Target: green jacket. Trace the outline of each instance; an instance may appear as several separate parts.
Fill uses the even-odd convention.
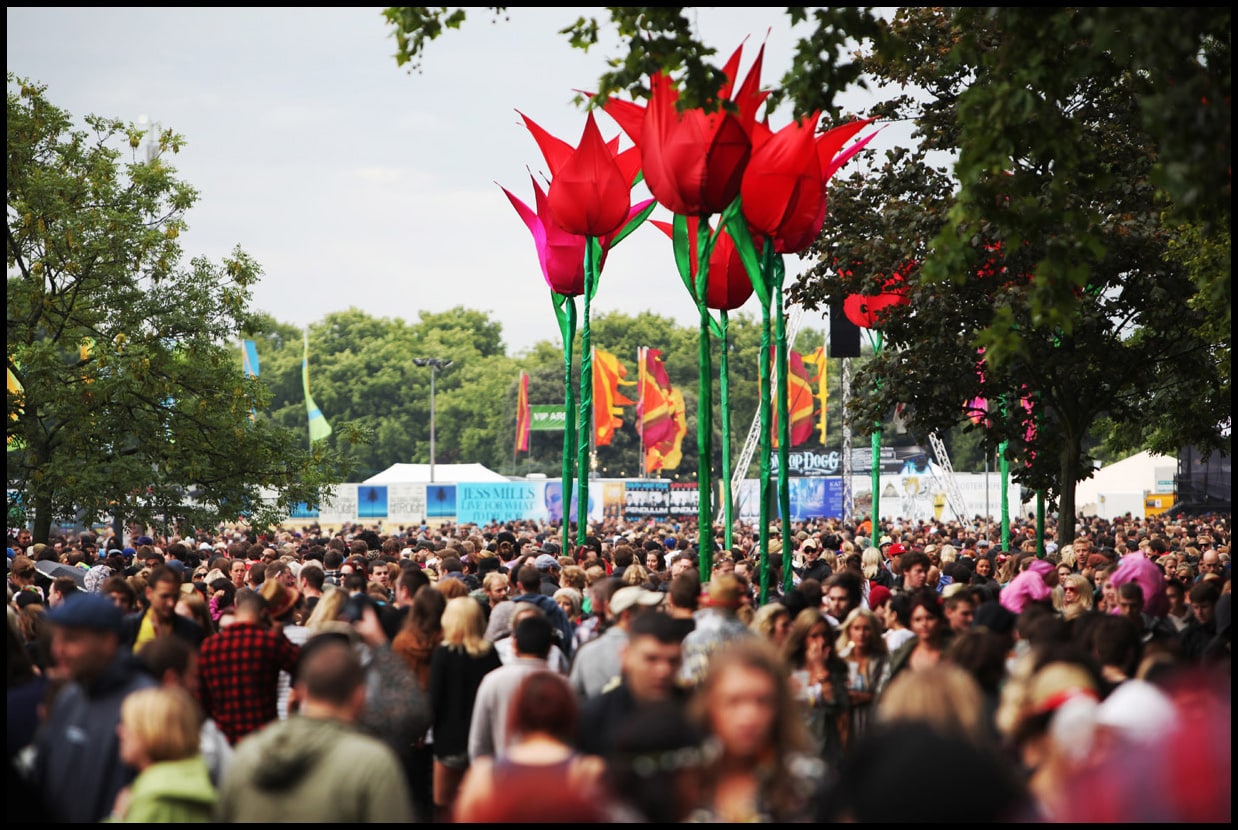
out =
[[[212,820],[217,794],[210,781],[208,769],[200,754],[187,759],[154,763],[138,775],[131,786],[131,797],[126,812],[114,820],[129,823],[174,823],[207,822]]]
[[[231,823],[316,822],[410,822],[414,816],[402,765],[397,755],[385,742],[360,732],[355,726],[334,720],[311,718],[299,714],[271,723],[239,742],[224,778],[215,817],[219,821]]]

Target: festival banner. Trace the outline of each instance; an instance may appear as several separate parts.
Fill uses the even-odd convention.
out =
[[[387,485],[388,494],[387,517],[390,522],[401,524],[420,524],[425,522],[427,513],[426,485],[418,483],[395,483]]]
[[[669,483],[668,502],[668,516],[673,519],[688,519],[698,516],[700,499],[699,489],[696,483],[674,481]]]
[[[533,512],[523,517],[543,521],[560,522],[563,516],[562,480],[555,479],[542,482],[541,500],[540,505],[535,505]],[[590,482],[588,489],[588,504],[586,513],[589,521],[600,521],[602,517],[603,489],[600,482]],[[579,492],[573,487],[568,520],[572,522],[577,521],[579,498]]]
[[[563,405],[530,405],[530,420],[529,431],[562,431],[566,422],[566,418]]]
[[[427,520],[431,519],[440,522],[453,520],[456,516],[457,504],[457,486],[453,484],[444,485],[436,484],[428,484],[426,488],[426,510]]]
[[[636,386],[638,382],[625,380],[629,371],[618,360],[614,354],[595,348],[593,352],[594,430],[594,444],[599,447],[609,445],[616,429],[622,426],[623,407],[637,403],[625,396],[619,386]]]
[[[547,511],[542,503],[544,482],[510,482],[506,483],[478,483],[458,485],[457,520],[461,523],[472,523],[484,525],[494,521],[502,522],[526,519]]]
[[[521,371],[518,383],[518,391],[515,446],[515,452],[529,452],[530,422],[531,416],[528,395],[529,377],[527,372]]]
[[[659,519],[667,518],[669,514],[669,482],[662,480],[641,480],[626,482],[625,502],[625,520],[637,520],[651,517]]]
[[[358,486],[357,491],[358,517],[361,520],[386,518],[388,513],[388,489],[386,485],[371,485],[363,484]]]
[[[623,481],[601,481],[603,496],[603,518],[609,520],[621,520],[624,514],[625,494],[625,486]]]
[[[817,450],[795,450],[788,454],[788,472],[790,477],[805,476],[829,476],[842,475],[843,469],[841,449],[825,449]],[[928,451],[917,445],[900,447],[881,446],[880,464],[882,473],[900,473],[931,474],[930,468],[931,462]],[[871,470],[872,455],[870,449],[866,447],[852,449],[852,475],[868,475]],[[779,458],[775,455],[770,458],[774,474],[778,472]]]
[[[358,488],[362,485],[343,483],[335,486],[333,495],[323,499],[319,511],[319,521],[323,524],[340,524],[358,521]]]

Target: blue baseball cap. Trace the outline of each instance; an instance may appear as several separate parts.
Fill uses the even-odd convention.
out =
[[[123,614],[110,598],[98,593],[88,592],[79,592],[69,596],[65,600],[49,609],[46,614],[48,621],[53,624],[66,627],[83,628],[98,631],[121,632]]]

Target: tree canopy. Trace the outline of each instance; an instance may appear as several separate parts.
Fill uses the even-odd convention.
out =
[[[45,539],[53,522],[93,524],[108,518],[154,525],[180,520],[195,528],[242,516],[261,525],[299,502],[317,503],[325,486],[347,479],[350,470],[341,453],[320,444],[311,451],[297,434],[250,413],[265,408],[271,398],[264,385],[244,378],[235,349],[236,338],[255,324],[247,304],[261,268],[239,247],[220,264],[197,258],[184,264],[178,239],[198,192],[177,177],[169,161],[185,140],[170,129],[149,136],[135,126],[95,115],[84,117],[88,130],[73,129],[71,115],[45,99],[46,88],[8,74],[7,266],[8,476],[10,513],[17,493],[39,539]]]

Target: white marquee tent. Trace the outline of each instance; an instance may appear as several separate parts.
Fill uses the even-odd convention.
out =
[[[469,483],[506,482],[510,479],[478,463],[454,464],[436,464],[434,466],[434,481],[446,483]],[[430,464],[397,463],[363,482],[368,485],[377,485],[415,483],[430,483]]]
[[[1128,512],[1142,516],[1145,495],[1173,492],[1177,461],[1175,457],[1142,452],[1101,468],[1089,479],[1078,484],[1076,488],[1076,506],[1078,512],[1110,519]]]

